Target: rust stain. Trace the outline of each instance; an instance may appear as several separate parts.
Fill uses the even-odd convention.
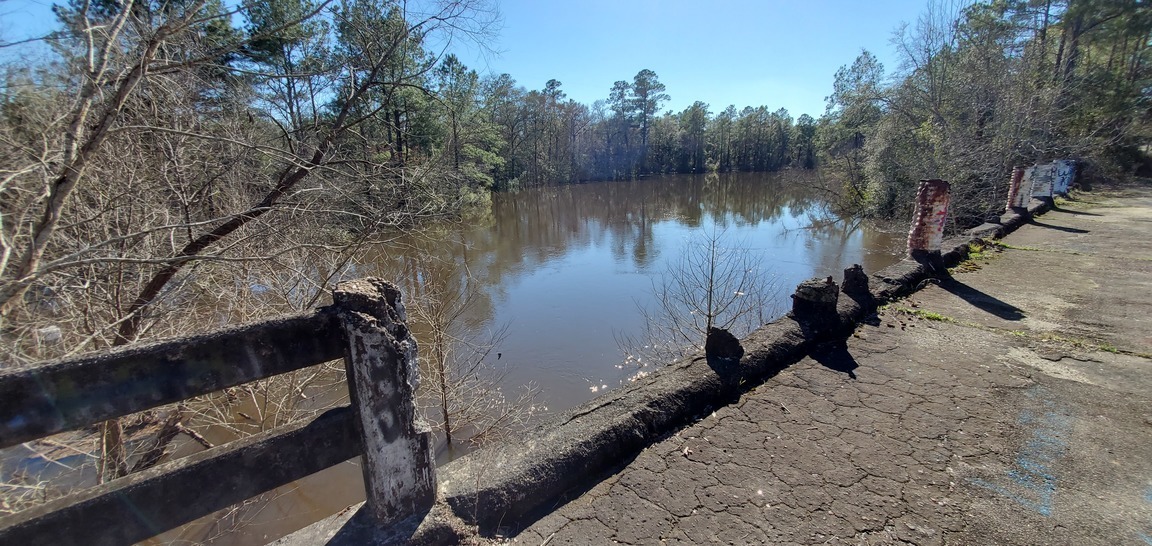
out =
[[[939,251],[943,237],[943,232],[947,217],[947,210],[950,200],[950,184],[944,180],[936,179],[921,180],[915,203],[916,212],[909,235],[908,244],[908,249],[910,253],[917,251],[932,252]]]
[[[1022,167],[1013,167],[1012,176],[1010,182],[1006,210],[1024,206],[1020,203],[1021,191],[1021,185],[1024,177],[1025,171]]]

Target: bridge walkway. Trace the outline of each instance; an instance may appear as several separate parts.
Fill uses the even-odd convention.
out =
[[[844,343],[832,343],[692,425],[646,449],[619,470],[503,542],[535,544],[1152,544],[1152,283],[1152,190],[1093,193],[1045,214],[939,283],[885,308]]]

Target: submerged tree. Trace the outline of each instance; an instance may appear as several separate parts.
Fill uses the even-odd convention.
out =
[[[726,329],[739,339],[775,316],[775,303],[779,288],[758,257],[750,250],[726,240],[724,231],[712,231],[691,237],[684,245],[677,259],[669,263],[665,272],[653,285],[655,309],[640,308],[645,321],[645,331],[641,338],[624,337],[617,340],[628,360],[669,361],[703,350],[710,328]]]
[[[449,450],[457,440],[463,439],[474,445],[491,441],[526,424],[536,410],[533,404],[537,389],[526,385],[514,399],[507,398],[502,389],[505,372],[491,355],[507,335],[507,325],[484,333],[470,319],[479,295],[469,283],[464,287],[435,286],[427,281],[419,290],[419,295],[413,301],[412,308],[416,331],[423,330],[421,344],[422,371],[426,374],[421,383],[421,397],[425,405],[425,411],[436,429],[443,433]]]

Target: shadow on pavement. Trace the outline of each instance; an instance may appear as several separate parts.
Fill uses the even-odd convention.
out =
[[[1069,233],[1082,234],[1090,233],[1090,231],[1082,229],[1048,224],[1033,220],[1028,223],[1040,227],[1056,230]]]
[[[1019,308],[965,284],[949,276],[941,279],[938,285],[944,290],[960,298],[971,305],[1004,320],[1013,321],[1018,321],[1026,317],[1025,313]]]
[[[1094,216],[1098,217],[1102,216],[1101,214],[1064,208],[1054,206],[1051,208],[1052,212],[1057,212],[1076,215],[1090,216]]]
[[[852,379],[857,379],[854,370],[858,368],[859,364],[847,349],[847,344],[845,340],[840,340],[822,344],[816,347],[811,353],[811,357],[825,367],[837,372],[845,373]]]

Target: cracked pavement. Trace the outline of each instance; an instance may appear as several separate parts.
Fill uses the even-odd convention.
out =
[[[844,342],[830,343],[741,397],[642,452],[567,501],[504,542],[534,544],[1152,544],[1152,359],[1152,240],[1152,190],[1096,194],[1046,214],[1004,239],[1009,248],[974,261],[967,271],[891,305]]]

